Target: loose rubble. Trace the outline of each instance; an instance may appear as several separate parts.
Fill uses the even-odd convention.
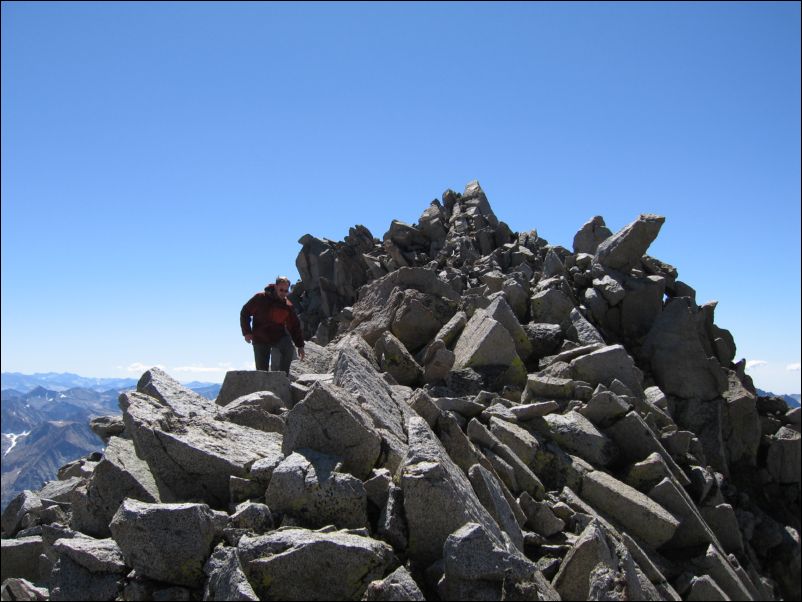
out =
[[[672,266],[646,254],[666,220],[662,216],[642,215],[615,234],[595,215],[575,235],[572,250],[550,244],[535,231],[514,232],[495,216],[478,182],[470,182],[461,195],[449,189],[412,224],[394,221],[380,240],[359,224],[340,243],[304,234],[296,263],[301,277],[292,294],[308,341],[305,361],[294,361],[290,373],[230,371],[215,403],[192,393],[156,367],[144,373],[135,391],[120,395],[121,416],[94,419],[92,425],[107,444],[103,456],[68,465],[40,490],[20,493],[2,513],[2,600],[583,600],[775,600],[800,598],[800,414],[777,399],[758,396],[729,332],[714,323],[715,303],[698,306],[695,293]]]

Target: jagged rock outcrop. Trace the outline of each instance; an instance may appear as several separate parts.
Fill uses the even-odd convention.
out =
[[[715,302],[702,305],[674,267],[646,254],[666,219],[645,214],[615,233],[596,215],[578,230],[571,250],[550,244],[535,231],[516,233],[496,217],[477,181],[460,194],[450,190],[427,207],[415,225],[394,220],[380,240],[358,225],[340,243],[304,234],[297,263],[301,279],[293,293],[309,341],[305,360],[293,362],[290,373],[230,371],[215,403],[196,395],[156,368],[143,373],[136,391],[120,395],[121,417],[94,422],[106,445],[103,455],[73,463],[38,492],[26,491],[13,500],[2,515],[2,599],[428,600],[685,599],[796,599],[800,598],[800,419],[781,400],[757,396],[729,332],[714,323]]]

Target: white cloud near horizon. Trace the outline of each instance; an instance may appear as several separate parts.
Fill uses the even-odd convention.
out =
[[[160,364],[147,364],[140,362],[134,362],[125,367],[118,366],[118,369],[122,369],[132,373],[141,373],[156,367],[168,373],[174,372],[178,373],[182,372],[187,373],[215,373],[226,372],[233,369],[231,362],[221,362],[216,366],[191,365],[168,368]]]
[[[203,373],[214,372],[223,372],[228,371],[228,367],[222,367],[188,366],[183,366],[179,367],[176,367],[171,370],[178,372]]]
[[[135,362],[124,368],[126,371],[134,373],[141,373],[151,369],[155,367],[166,371],[166,369],[163,365],[155,364],[144,364],[139,362]]]
[[[800,371],[801,367],[800,361],[795,363],[793,363],[786,366],[786,370],[789,371]]]
[[[748,370],[765,366],[769,364],[769,362],[762,360],[748,360],[746,363],[746,369]]]

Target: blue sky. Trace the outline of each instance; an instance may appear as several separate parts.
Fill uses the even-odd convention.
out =
[[[296,278],[297,241],[305,232],[339,241],[359,222],[380,239],[393,218],[414,223],[433,198],[478,178],[499,218],[516,231],[535,229],[551,243],[571,247],[573,235],[590,217],[601,214],[614,232],[644,213],[664,214],[666,221],[649,254],[674,265],[703,302],[717,299],[716,324],[730,330],[757,386],[780,393],[800,392],[800,3],[792,3],[329,3],[2,3],[2,371],[69,371],[92,377],[137,376],[147,367],[160,364],[180,380],[220,381],[228,369],[252,368],[252,352],[239,333],[238,314],[243,302],[281,272]]]

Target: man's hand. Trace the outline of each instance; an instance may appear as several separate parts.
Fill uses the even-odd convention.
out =
[[[303,347],[299,348],[298,349],[298,354],[301,361],[303,361],[305,357],[305,352]]]
[[[252,343],[252,335],[248,334],[243,336],[245,337],[244,338],[247,343],[250,344]]]

